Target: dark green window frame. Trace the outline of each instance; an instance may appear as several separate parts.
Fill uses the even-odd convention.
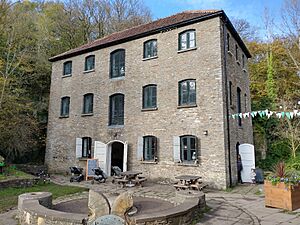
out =
[[[143,160],[146,161],[155,161],[157,156],[157,138],[154,136],[144,136],[143,139]]]
[[[143,86],[143,109],[152,109],[157,107],[157,85],[150,84],[152,85]]]
[[[186,135],[180,137],[180,150],[181,160],[184,162],[194,162],[194,160],[197,159],[198,155],[198,150],[197,137],[192,135]],[[195,158],[195,159],[193,159],[193,154]]]
[[[83,137],[82,140],[82,157],[85,158],[91,158],[91,153],[92,145],[91,147],[92,143],[92,138],[90,137]]]
[[[196,80],[192,79],[188,79],[190,80],[184,80],[179,82],[179,106],[187,106],[192,105],[192,106],[196,105]]]
[[[86,94],[84,95],[83,108],[83,114],[89,114],[93,113],[93,101],[94,95],[91,93]]]
[[[61,111],[60,116],[64,117],[68,117],[69,115],[69,109],[70,101],[70,97],[66,96],[67,97],[62,97],[61,100]]]
[[[64,62],[63,67],[63,76],[71,75],[72,73],[72,61],[66,61],[68,62]]]
[[[194,30],[186,30],[188,31],[181,32],[179,35],[179,45],[178,49],[181,50],[185,50],[193,48],[197,47],[196,46],[196,31]]]
[[[109,120],[109,125],[124,125],[124,95],[122,94],[115,94],[111,96],[110,97],[110,103]]]
[[[113,51],[110,55],[110,78],[114,78],[121,77],[125,76],[125,49],[120,49]]]
[[[157,39],[154,39],[144,42],[144,53],[143,57],[144,59],[153,57],[157,56]]]
[[[95,69],[95,55],[89,55],[91,56],[87,56],[85,59],[85,71],[90,71]]]

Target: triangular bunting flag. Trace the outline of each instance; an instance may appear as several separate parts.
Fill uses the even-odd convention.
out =
[[[276,113],[276,116],[279,118],[281,118],[282,114],[279,112],[280,113]]]
[[[258,111],[259,116],[262,117],[263,117],[263,112],[262,111]]]
[[[294,112],[290,112],[291,119],[293,119],[294,115]]]
[[[259,112],[255,111],[254,114],[254,116],[257,116],[257,113]]]
[[[281,112],[282,118],[284,118],[285,114],[285,112]]]
[[[285,114],[288,119],[291,119],[290,112],[286,112]]]
[[[239,117],[242,118],[242,113],[239,113]]]
[[[255,117],[255,113],[253,112],[251,112],[252,119],[253,118]]]

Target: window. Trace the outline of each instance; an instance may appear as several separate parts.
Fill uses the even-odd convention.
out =
[[[179,50],[184,50],[196,47],[196,39],[195,30],[190,30],[188,31],[184,31],[184,32],[179,34]]]
[[[61,114],[60,112],[61,117],[68,117],[69,115],[69,109],[70,101],[70,97],[65,97],[61,98]]]
[[[227,51],[230,51],[230,35],[231,34],[227,33]]]
[[[239,115],[241,112],[241,90],[238,86],[237,89],[237,106],[238,120],[238,125],[240,126],[242,125],[241,118]]]
[[[179,82],[179,104],[180,106],[189,105],[196,105],[196,81],[194,80],[186,80]]]
[[[73,74],[72,73],[72,61],[68,61],[64,63],[63,66],[63,75],[65,76]]]
[[[181,161],[189,162],[194,162],[197,158],[197,138],[194,136],[181,136],[180,139],[180,149]]]
[[[157,56],[157,41],[156,39],[154,40],[150,40],[146,42],[144,42],[144,56],[142,57],[146,58],[149,58]]]
[[[247,112],[247,94],[244,94],[244,98],[245,108],[245,112]]]
[[[242,66],[244,69],[245,65],[245,56],[246,55],[242,54]]]
[[[239,46],[235,45],[235,55],[237,62],[239,60],[238,53],[238,47]]]
[[[232,83],[233,82],[229,81],[229,104],[232,105]]]
[[[88,114],[93,113],[93,94],[85,94],[84,97],[83,110],[83,114]]]
[[[143,87],[143,109],[156,108],[157,106],[157,86],[155,85],[148,85]]]
[[[109,121],[109,125],[124,125],[124,95],[122,94],[117,94],[110,96],[110,106]]]
[[[85,59],[85,71],[87,71],[94,70],[95,66],[95,56],[93,55],[89,55],[91,56],[87,56]]]
[[[111,53],[110,58],[110,78],[113,78],[125,76],[125,50],[123,49],[119,49],[121,50],[117,50]]]
[[[143,158],[145,161],[150,160],[156,160],[157,144],[157,138],[153,136],[144,136],[143,139]]]
[[[91,149],[92,139],[89,137],[83,137],[82,140],[82,157],[85,158],[91,158]]]

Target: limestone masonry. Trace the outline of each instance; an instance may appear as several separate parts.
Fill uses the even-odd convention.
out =
[[[69,172],[69,167],[77,165],[86,169],[87,158],[97,158],[100,166],[108,175],[112,175],[112,166],[117,166],[124,170],[142,171],[144,176],[151,178],[171,178],[183,174],[198,175],[212,187],[225,188],[237,182],[237,145],[245,143],[253,143],[251,117],[239,120],[230,118],[231,114],[251,111],[250,104],[249,75],[247,71],[247,60],[251,55],[223,11],[187,11],[182,13],[117,33],[52,58],[52,67],[46,159],[46,163],[50,172]]]

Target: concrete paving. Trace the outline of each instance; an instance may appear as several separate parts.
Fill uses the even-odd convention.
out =
[[[287,212],[281,209],[267,208],[264,205],[263,185],[248,185],[244,184],[225,191],[220,191],[205,189],[207,206],[210,208],[203,216],[196,225],[206,224],[207,225],[244,225],[248,224],[275,225],[300,225],[300,209],[292,212]],[[90,188],[101,191],[106,194],[112,196],[116,196],[126,190],[132,191],[134,195],[153,198],[168,198],[172,203],[175,198],[175,189],[173,188],[172,184],[166,181],[145,182],[144,187],[125,188],[119,188],[116,184],[112,184],[109,180],[103,184],[96,184],[92,185],[90,181],[86,181],[79,183],[70,183],[68,177],[55,175],[51,178],[57,184],[80,186]],[[16,209],[0,215],[0,225],[14,225],[18,223],[13,219],[17,212]],[[69,200],[87,197],[87,193],[83,193],[55,200],[54,204],[64,201]]]

